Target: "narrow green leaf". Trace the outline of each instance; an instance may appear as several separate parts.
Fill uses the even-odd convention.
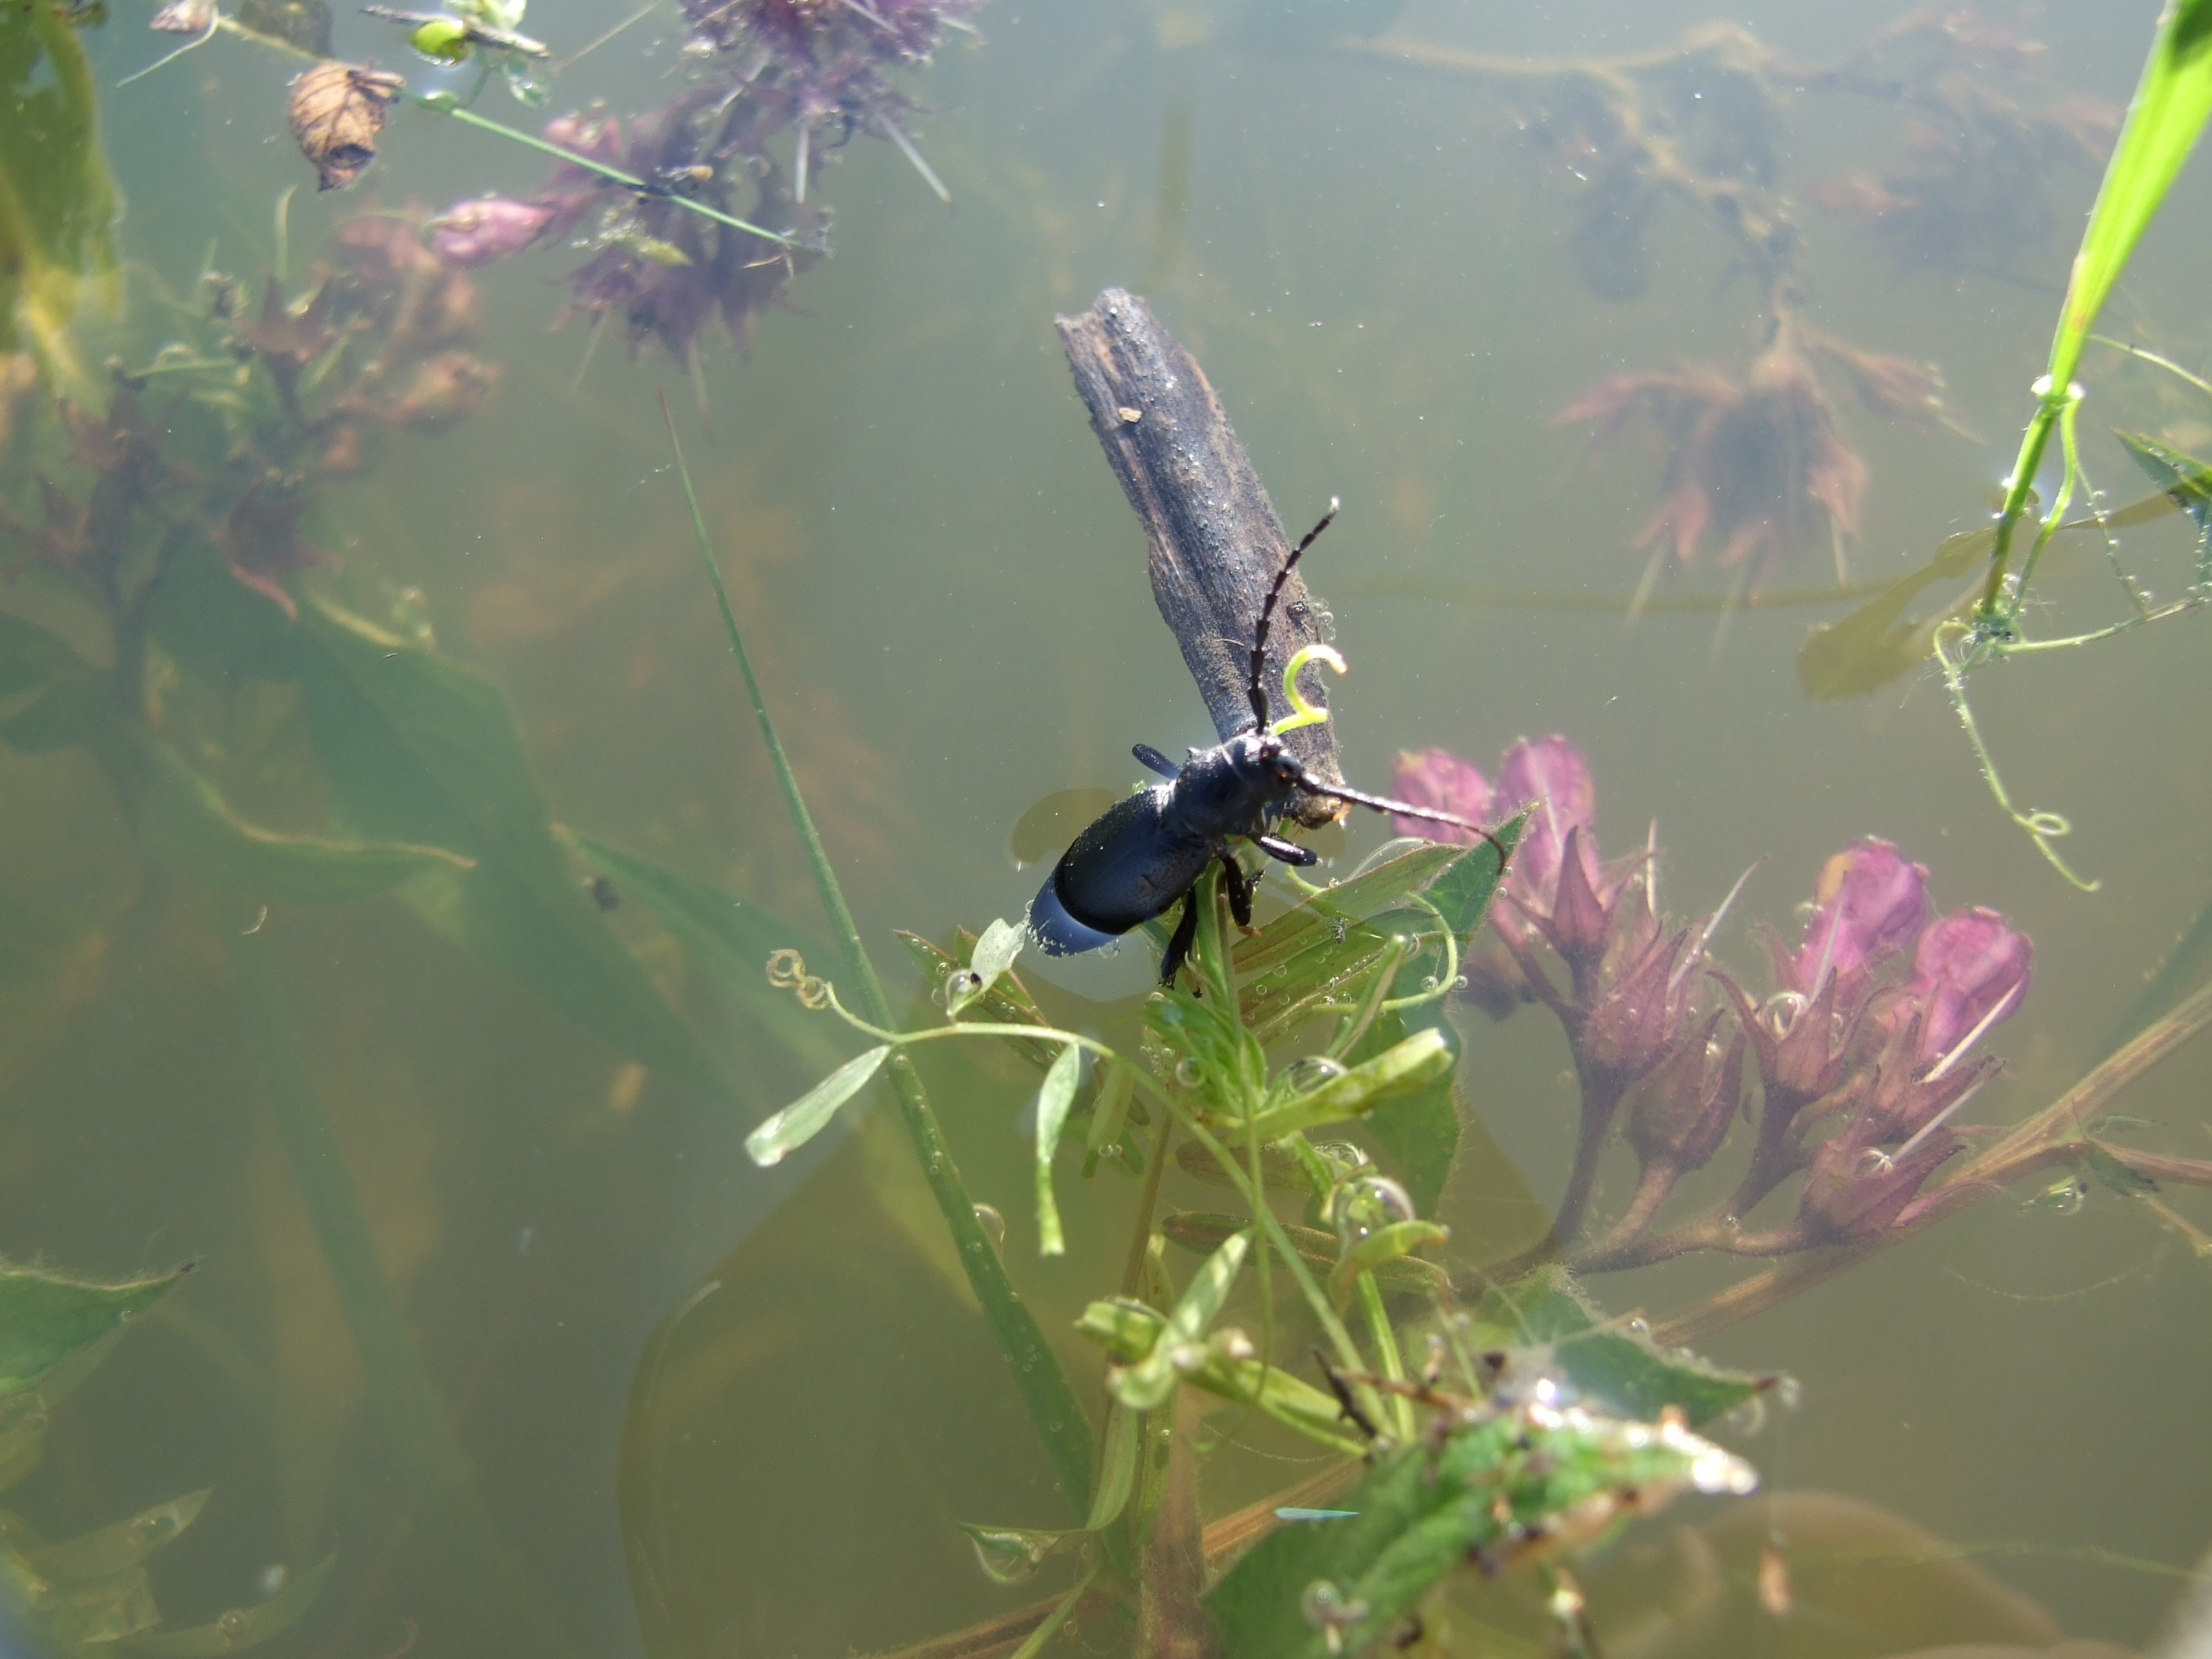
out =
[[[249,823],[238,815],[213,785],[158,739],[142,735],[137,747],[143,761],[144,785],[137,820],[140,842],[148,857],[178,874],[270,902],[342,902],[371,896],[434,870],[465,871],[473,861],[437,847],[392,842],[365,842],[279,833]]]
[[[1498,849],[1485,842],[1465,848],[1426,889],[1425,896],[1462,941],[1471,938],[1485,919],[1502,873]],[[1515,850],[1534,807],[1530,807],[1492,831],[1509,855]]]
[[[1139,1414],[1116,1403],[1109,1405],[1097,1487],[1085,1530],[1098,1533],[1118,1520],[1133,1487],[1139,1438],[1140,1419]]]
[[[1080,1077],[1081,1051],[1073,1042],[1065,1046],[1041,1085],[1036,1098],[1035,1178],[1041,1254],[1050,1257],[1065,1254],[1065,1243],[1052,1181],[1052,1164]]]
[[[74,1355],[90,1347],[171,1290],[190,1269],[189,1264],[166,1274],[143,1279],[109,1284],[63,1276],[29,1267],[0,1267],[0,1399],[37,1387]]]
[[[1965,578],[1991,551],[1995,532],[1985,528],[1956,533],[1942,541],[1927,565],[1897,580],[1878,597],[1856,608],[1837,623],[1812,627],[1797,655],[1798,677],[1805,696],[1814,702],[1834,701],[1868,694],[1924,665],[1932,648],[1933,631],[1939,617],[1915,620],[1905,617],[1906,609],[1923,591],[1936,581]]]
[[[985,929],[971,951],[969,966],[987,989],[1012,966],[1025,942],[1022,928],[997,918]]]
[[[1163,1325],[1151,1350],[1141,1360],[1111,1375],[1109,1389],[1124,1407],[1133,1410],[1150,1410],[1161,1405],[1173,1391],[1178,1375],[1176,1362],[1186,1347],[1198,1343],[1225,1301],[1250,1245],[1251,1232],[1249,1226],[1226,1240],[1201,1267]]]
[[[1121,1061],[1108,1060],[1097,1071],[1098,1077],[1086,1139],[1087,1159],[1094,1159],[1121,1143],[1137,1080],[1134,1068]]]
[[[1452,1045],[1440,1030],[1431,1027],[1417,1032],[1378,1055],[1334,1077],[1316,1088],[1261,1111],[1249,1127],[1262,1142],[1278,1139],[1289,1133],[1354,1119],[1387,1100],[1419,1090],[1449,1072],[1455,1057]]]
[[[970,1005],[982,1021],[991,1024],[1048,1025],[1048,1022],[1017,975],[1004,973]],[[969,966],[973,946],[964,931],[955,935],[956,951],[949,951],[921,936],[901,930],[895,934],[917,968],[942,985],[956,972]],[[1001,1038],[1012,1050],[1042,1070],[1048,1069],[1061,1047],[1058,1042],[1020,1037]]]
[[[1161,1219],[1159,1231],[1181,1248],[1200,1255],[1218,1249],[1224,1239],[1251,1224],[1245,1218],[1206,1212],[1176,1212]],[[1418,1256],[1407,1255],[1380,1262],[1375,1269],[1378,1285],[1388,1293],[1424,1293],[1449,1287],[1444,1269]],[[1333,1233],[1298,1225],[1286,1225],[1284,1231],[1301,1259],[1322,1274],[1334,1271],[1340,1254]]]
[[[1029,1581],[1046,1563],[1088,1535],[1087,1531],[1010,1528],[963,1522],[957,1523],[970,1542],[981,1571],[994,1583],[1013,1586]]]
[[[1410,1256],[1413,1251],[1449,1242],[1449,1230],[1430,1221],[1410,1219],[1384,1225],[1358,1242],[1334,1268],[1329,1286],[1340,1309],[1349,1301],[1361,1273],[1376,1272],[1386,1265]]]
[[[1342,1423],[1340,1406],[1334,1397],[1298,1378],[1279,1364],[1262,1365],[1259,1358],[1233,1359],[1217,1344],[1185,1356],[1195,1367],[1181,1372],[1184,1381],[1223,1398],[1247,1404],[1255,1400],[1265,1410],[1313,1429],[1334,1432]],[[1166,1323],[1165,1316],[1143,1304],[1120,1299],[1091,1303],[1077,1322],[1078,1331],[1098,1342],[1114,1360],[1133,1366],[1158,1349]]]
[[[1423,891],[1447,868],[1471,849],[1457,844],[1423,842],[1381,864],[1304,901],[1237,945],[1232,955],[1239,977],[1262,975],[1287,964],[1293,956],[1329,939],[1340,939],[1346,927],[1366,921],[1397,905],[1410,894]]]
[[[2212,584],[2212,466],[2142,434],[2117,429],[2114,434],[2142,470],[2158,484],[2166,499],[2193,521],[2199,532],[2196,580],[2200,586]]]
[[[128,1639],[130,1651],[154,1659],[209,1659],[258,1644],[289,1626],[315,1601],[335,1566],[334,1553],[305,1571],[275,1595],[251,1607],[234,1609],[209,1624],[172,1631],[155,1631]]]
[[[746,1138],[746,1150],[757,1165],[769,1168],[821,1131],[841,1107],[872,1079],[892,1052],[889,1044],[876,1047],[842,1065],[799,1099],[762,1123]]]
[[[203,1489],[152,1507],[130,1517],[64,1542],[37,1550],[27,1558],[33,1569],[44,1579],[57,1584],[72,1584],[117,1574],[138,1565],[155,1549],[175,1538],[198,1517],[211,1494],[211,1489]]]
[[[91,1645],[114,1643],[154,1628],[161,1617],[143,1567],[132,1566],[113,1574],[72,1583],[40,1585],[29,1600],[28,1616],[46,1644],[66,1651],[75,1651]]]
[[[338,609],[321,603],[303,605],[298,635],[304,702],[340,823],[362,838],[445,848],[476,862],[472,869],[435,872],[408,884],[404,896],[422,917],[620,1052],[673,1079],[724,1098],[735,1092],[726,1075],[631,957],[569,874],[507,699],[489,680]]]
[[[2212,112],[2212,0],[2167,0],[2148,59],[2076,255],[2051,357],[2051,380],[2062,388],[2070,380],[2083,344],[2107,297]]]

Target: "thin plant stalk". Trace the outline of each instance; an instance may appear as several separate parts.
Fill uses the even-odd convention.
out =
[[[1088,1414],[1033,1316],[1012,1284],[1000,1255],[988,1240],[910,1056],[899,1052],[887,1066],[917,1158],[952,1236],[957,1255],[1069,1501],[1079,1516],[1090,1510],[1094,1446]],[[664,393],[660,404],[701,558],[791,820],[804,847],[813,878],[866,1018],[880,1029],[892,1025],[891,1010],[769,713],[732,610]]]
[[[2025,600],[2025,580],[2008,598],[2005,588],[2011,544],[2051,437],[2081,398],[2072,377],[2097,316],[2212,112],[2212,0],[2168,0],[2159,20],[2149,54],[2074,263],[2044,376],[2035,387],[2039,406],[2026,430],[1998,520],[1990,563],[1976,620],[1997,637],[2009,635]]]
[[[544,1599],[528,1584],[519,1557],[498,1534],[384,1269],[356,1187],[312,1073],[292,1013],[274,972],[266,931],[245,933],[226,927],[226,952],[239,992],[246,1034],[263,1079],[271,1116],[297,1181],[364,1374],[368,1403],[414,1510],[413,1521],[454,1583],[466,1588],[454,1599],[476,1609],[483,1637],[500,1631],[520,1637],[538,1653],[565,1653],[569,1646],[543,1613]]]

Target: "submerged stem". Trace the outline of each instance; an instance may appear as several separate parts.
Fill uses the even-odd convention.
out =
[[[956,1243],[958,1257],[1069,1500],[1079,1516],[1087,1515],[1091,1500],[1093,1437],[1087,1413],[1034,1317],[1010,1281],[1002,1260],[988,1238],[910,1056],[894,1054],[887,1066],[919,1161]],[[664,393],[660,404],[702,560],[789,815],[805,848],[819,897],[830,921],[866,1018],[878,1029],[892,1025],[889,1004],[778,736],[736,621]]]

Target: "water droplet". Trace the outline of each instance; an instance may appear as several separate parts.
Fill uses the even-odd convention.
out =
[[[1651,1327],[1647,1319],[1638,1316],[1631,1317],[1626,1323],[1626,1329],[1628,1334],[1638,1340],[1649,1339]]]
[[[227,1644],[239,1641],[249,1633],[251,1622],[248,1614],[243,1610],[233,1609],[224,1613],[216,1622],[218,1633]]]

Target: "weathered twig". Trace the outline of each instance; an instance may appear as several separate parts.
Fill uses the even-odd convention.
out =
[[[1252,635],[1266,593],[1291,550],[1279,521],[1225,412],[1201,369],[1139,297],[1108,289],[1086,313],[1056,319],[1077,384],[1103,448],[1147,532],[1153,592],[1224,740],[1251,725],[1247,689]],[[1318,618],[1303,580],[1295,571],[1285,586],[1269,631],[1264,679],[1272,719],[1291,712],[1282,695],[1283,666],[1299,648],[1322,640]],[[1308,770],[1326,782],[1342,783],[1332,724],[1320,723],[1293,730],[1285,740]],[[1346,810],[1341,803],[1307,794],[1291,807],[1293,816],[1310,827],[1333,821]],[[1300,687],[1315,707],[1327,706],[1318,673],[1309,673]]]

